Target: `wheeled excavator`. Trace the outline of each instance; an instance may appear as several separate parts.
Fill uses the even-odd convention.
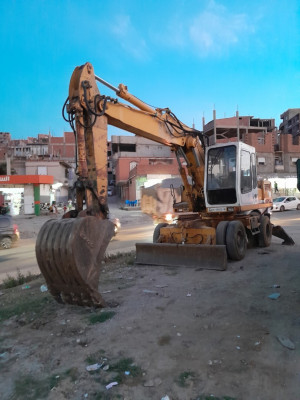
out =
[[[99,307],[105,306],[105,302],[98,290],[101,265],[107,247],[114,233],[114,225],[108,218],[107,192],[108,188],[107,169],[107,126],[111,125],[170,147],[175,153],[182,182],[182,201],[174,203],[174,210],[178,215],[177,223],[157,225],[153,235],[153,243],[136,243],[136,264],[188,266],[221,270],[226,269],[227,259],[240,260],[245,256],[247,246],[270,246],[272,233],[284,239],[284,244],[293,244],[293,240],[279,227],[274,227],[270,220],[270,210],[272,206],[271,187],[269,181],[257,180],[255,148],[239,141],[209,145],[209,139],[201,132],[184,124],[167,108],[153,108],[128,92],[124,84],[115,87],[96,75],[91,64],[87,63],[74,69],[69,86],[69,95],[63,107],[63,115],[75,133],[76,147],[77,180],[75,184],[76,198],[76,209],[66,213],[61,220],[48,220],[40,230],[36,244],[36,254],[39,267],[46,280],[50,292],[58,302]],[[97,81],[114,91],[117,97],[102,95],[99,91]],[[119,102],[121,98],[128,103]]]

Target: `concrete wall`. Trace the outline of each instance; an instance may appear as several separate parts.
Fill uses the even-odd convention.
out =
[[[69,177],[66,177],[66,167],[62,165],[59,161],[28,161],[25,163],[26,175],[38,175],[39,167],[45,168],[46,173],[44,174],[49,175],[50,175],[54,177],[54,183],[59,182],[63,183],[67,181]]]

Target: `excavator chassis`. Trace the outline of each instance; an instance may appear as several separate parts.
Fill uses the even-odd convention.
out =
[[[36,245],[36,255],[39,267],[46,281],[49,291],[58,302],[84,306],[105,307],[105,302],[98,290],[101,262],[103,258],[107,247],[114,234],[114,226],[111,221],[89,216],[72,219],[49,220],[42,227],[38,235]]]

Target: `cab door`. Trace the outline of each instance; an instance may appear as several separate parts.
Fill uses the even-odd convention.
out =
[[[257,197],[258,199],[257,190],[256,164],[255,158],[255,154],[250,152],[248,149],[243,149],[242,147],[240,154],[240,204],[243,205],[253,204],[257,203]]]

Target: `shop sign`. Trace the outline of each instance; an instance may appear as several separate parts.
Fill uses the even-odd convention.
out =
[[[0,176],[0,182],[8,182],[10,180],[10,176]]]

